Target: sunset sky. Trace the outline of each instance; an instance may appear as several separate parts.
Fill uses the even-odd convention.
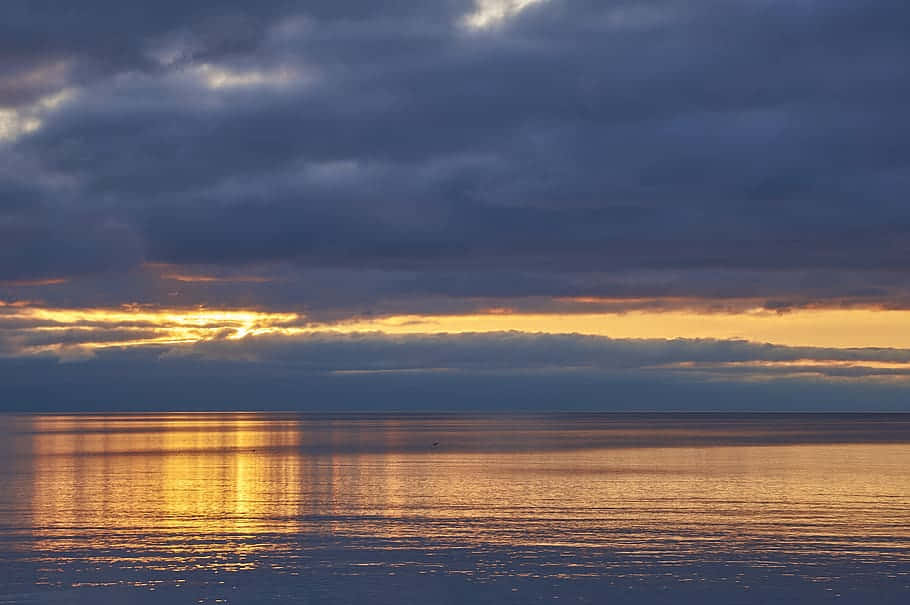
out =
[[[112,0],[8,0],[0,18],[0,409],[335,409],[910,410],[910,70],[910,4],[895,0],[517,0],[196,2],[161,0],[132,7]]]

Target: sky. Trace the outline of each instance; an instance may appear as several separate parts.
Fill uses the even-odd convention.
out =
[[[910,77],[910,4],[896,0],[517,0],[188,2],[5,0],[0,7],[0,410],[208,409],[417,410],[451,409],[780,410],[910,411]]]

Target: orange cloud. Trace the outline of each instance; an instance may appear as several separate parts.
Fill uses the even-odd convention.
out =
[[[263,283],[274,281],[272,278],[255,275],[214,275],[206,273],[196,273],[190,272],[179,266],[165,263],[144,263],[144,268],[158,274],[157,276],[162,279],[187,283]]]

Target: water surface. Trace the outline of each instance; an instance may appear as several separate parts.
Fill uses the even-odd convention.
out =
[[[828,602],[910,603],[910,417],[899,415],[672,415],[325,415],[221,413],[217,414],[48,415],[0,415],[0,603],[209,603],[310,602],[314,603],[611,602],[701,603]]]

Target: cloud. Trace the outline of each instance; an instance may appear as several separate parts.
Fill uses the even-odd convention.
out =
[[[908,76],[904,68],[910,12],[903,2],[679,2],[668,0],[420,3],[300,2],[159,2],[138,12],[104,0],[83,2],[77,14],[54,3],[12,0],[0,8],[0,54],[11,67],[0,80],[0,160],[0,204],[0,282],[70,279],[41,291],[40,297],[108,304],[168,301],[176,295],[195,304],[226,300],[286,308],[305,296],[308,307],[358,314],[377,308],[427,310],[484,303],[552,305],[553,297],[692,297],[713,300],[748,298],[770,306],[880,304],[906,307],[910,228]],[[178,275],[283,275],[280,281],[163,285],[147,268],[149,263],[170,263]]]
[[[323,371],[329,362],[308,364],[295,355],[284,353],[262,361],[164,357],[147,350],[108,351],[74,364],[41,358],[0,358],[0,378],[5,386],[1,409],[30,411],[91,410],[191,410],[210,409],[335,411],[367,410],[458,411],[559,410],[614,411],[907,411],[906,375],[898,378],[838,377],[792,372],[746,378],[742,373],[714,373],[706,379],[703,373],[627,368],[535,368],[529,370],[505,369],[504,364],[483,370],[460,369],[412,371]],[[326,343],[309,351],[333,354],[349,368],[359,359],[361,367],[370,361],[346,354],[344,343],[334,348]],[[373,351],[396,353],[398,361],[407,360],[401,349],[374,346]],[[418,345],[411,352],[424,354],[428,348]],[[475,352],[485,345],[475,343]],[[354,356],[363,350],[355,347]]]
[[[389,335],[380,333],[341,334],[333,332],[317,332],[295,336],[272,334],[249,337],[239,341],[216,340],[197,343],[188,348],[175,350],[173,355],[214,360],[236,360],[292,364],[304,371],[341,372],[439,371],[444,370],[481,372],[580,369],[595,371],[716,372],[731,376],[781,375],[806,372],[822,376],[844,375],[848,370],[858,376],[889,375],[910,375],[910,351],[902,349],[836,349],[817,347],[794,347],[755,343],[743,340],[691,339],[621,339],[573,334],[534,334],[518,332]]]

